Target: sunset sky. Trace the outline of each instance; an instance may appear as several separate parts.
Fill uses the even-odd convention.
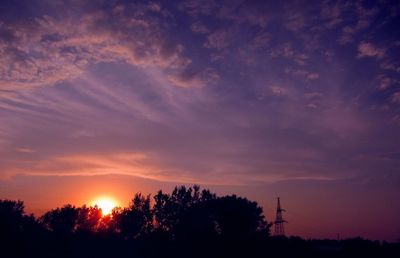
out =
[[[100,196],[112,197],[125,207],[136,192],[155,193],[159,188],[169,191],[177,184],[199,184],[221,195],[235,193],[256,201],[263,207],[268,221],[274,220],[277,196],[281,198],[288,235],[331,238],[361,236],[366,238],[393,241],[400,238],[400,1],[263,1],[223,0],[154,1],[2,0],[0,4],[0,198],[24,200],[27,211],[40,215],[46,210],[68,203],[77,205],[88,204]]]

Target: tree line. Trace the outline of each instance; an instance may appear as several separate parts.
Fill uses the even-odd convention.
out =
[[[23,201],[0,200],[0,257],[172,257],[352,257],[360,255],[364,257],[399,257],[400,244],[382,243],[360,239],[353,239],[341,241],[323,240],[305,240],[298,237],[270,237],[271,223],[267,222],[262,209],[256,202],[234,195],[220,197],[208,190],[196,185],[192,187],[179,186],[173,189],[171,193],[165,193],[161,190],[152,198],[137,192],[128,207],[114,209],[110,215],[102,216],[101,208],[85,206],[77,207],[69,204],[49,211],[37,218],[33,214],[25,214]]]

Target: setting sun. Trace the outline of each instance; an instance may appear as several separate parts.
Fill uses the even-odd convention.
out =
[[[112,199],[107,197],[108,198],[103,197],[98,199],[94,201],[93,200],[93,205],[97,205],[102,211],[103,216],[109,215],[112,211],[117,205],[116,201]]]

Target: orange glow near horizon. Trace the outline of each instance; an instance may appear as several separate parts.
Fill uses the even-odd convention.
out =
[[[102,211],[102,215],[105,216],[111,214],[112,210],[119,205],[117,203],[113,198],[107,197],[100,197],[96,199],[92,202],[93,207],[95,205],[97,205]]]

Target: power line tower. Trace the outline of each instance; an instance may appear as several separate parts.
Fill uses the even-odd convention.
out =
[[[274,235],[277,236],[283,236],[285,235],[284,228],[284,223],[286,223],[288,222],[284,220],[282,216],[282,212],[285,211],[285,210],[281,208],[280,203],[280,199],[278,196],[277,201],[277,205],[276,218],[274,224],[275,224],[275,228]]]

